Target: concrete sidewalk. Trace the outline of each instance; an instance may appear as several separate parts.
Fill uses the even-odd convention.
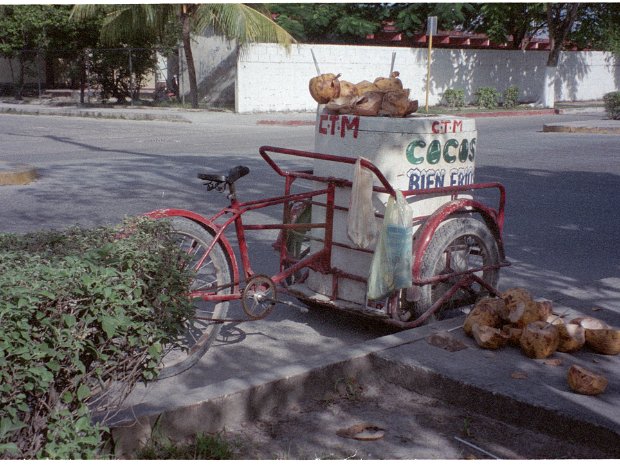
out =
[[[110,419],[119,450],[126,454],[142,440],[149,439],[156,421],[158,432],[172,439],[181,439],[197,432],[213,433],[267,417],[277,416],[300,406],[309,398],[322,398],[341,379],[353,379],[362,384],[380,379],[399,386],[505,422],[599,448],[616,457],[620,457],[620,356],[599,355],[585,348],[574,354],[556,353],[549,359],[528,359],[518,348],[508,346],[496,351],[482,350],[462,330],[463,316],[405,331],[296,362],[259,375],[241,377],[185,391],[174,378],[158,381],[157,394],[146,395],[142,400],[128,407]],[[604,375],[609,381],[607,391],[595,397],[577,394],[571,391],[567,383],[567,371],[574,363]],[[620,321],[620,313],[615,309],[600,309],[596,316],[617,326]],[[561,302],[554,302],[554,310],[571,318],[584,313]],[[592,303],[598,298],[585,292],[580,297]],[[322,431],[308,431],[307,435],[321,435]],[[613,294],[620,298],[619,282]],[[451,351],[459,345],[463,349]]]

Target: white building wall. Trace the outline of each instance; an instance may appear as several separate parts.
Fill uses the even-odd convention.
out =
[[[405,87],[411,89],[411,98],[419,100],[420,106],[425,105],[427,53],[425,48],[405,48],[328,45],[293,45],[289,51],[275,44],[254,44],[247,47],[237,61],[235,105],[237,112],[290,111],[311,111],[316,109],[316,104],[309,94],[308,82],[316,73],[311,51],[313,50],[322,73],[342,73],[341,79],[355,83],[389,74],[393,51],[397,53],[394,68],[398,72]],[[430,92],[429,105],[438,104],[444,91],[450,88],[464,89],[467,103],[473,101],[476,89],[485,86],[495,87],[500,93],[513,84],[520,88],[520,101],[532,102],[538,99],[542,86],[548,52],[543,51],[433,49]],[[557,101],[599,100],[605,93],[620,89],[620,62],[609,52],[563,52],[560,59],[555,91]]]

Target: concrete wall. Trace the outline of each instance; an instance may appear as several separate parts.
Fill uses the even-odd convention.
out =
[[[227,40],[220,36],[215,35],[212,31],[206,31],[203,36],[193,36],[192,49],[198,84],[198,90],[199,100],[209,106],[224,107],[233,107],[235,98],[235,68],[238,56],[238,48],[235,42]],[[181,92],[188,96],[189,90],[189,83],[187,79],[187,68],[183,55],[183,64],[184,76],[181,82]]]
[[[16,59],[10,60],[0,57],[0,84],[13,84],[13,78],[11,72],[11,66],[12,64],[15,80],[17,80],[19,75],[20,65],[19,61]],[[24,74],[24,84],[34,84],[38,82],[36,63],[28,61],[26,64],[26,68]],[[38,61],[40,77],[42,83],[45,83],[45,61],[41,56]]]
[[[393,52],[397,52],[394,69],[400,72],[404,86],[411,89],[411,97],[424,105],[426,96],[426,80],[427,50],[422,48],[401,48],[362,46],[310,45],[294,46],[288,51],[274,44],[253,44],[240,55],[236,69],[236,112],[287,111],[310,111],[316,109],[316,104],[309,94],[308,82],[316,73],[310,49],[314,50],[321,72],[342,73],[340,78],[354,83],[388,75]],[[465,89],[466,101],[471,102],[477,88],[490,85],[502,93],[510,84],[520,88],[520,100],[524,102],[536,101],[542,88],[548,51],[479,50],[434,49],[432,66],[429,104],[438,104],[443,92],[449,88]],[[572,101],[601,99],[604,94],[620,88],[620,61],[607,52],[565,52],[561,55],[555,89],[556,101]]]

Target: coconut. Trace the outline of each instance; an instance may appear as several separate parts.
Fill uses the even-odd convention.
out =
[[[565,323],[564,319],[560,316],[555,314],[552,314],[546,317],[544,321],[545,321],[551,324],[558,325],[564,325]]]
[[[501,296],[505,301],[506,305],[510,308],[517,302],[525,302],[533,300],[531,295],[526,289],[522,288],[510,288],[501,294]]]
[[[385,93],[379,114],[392,117],[404,117],[409,109],[409,89],[403,89],[405,90],[389,91]]]
[[[368,92],[361,96],[357,98],[353,106],[352,113],[357,115],[364,116],[377,116],[381,108],[382,103],[383,99],[383,94],[379,92]]]
[[[359,94],[357,87],[353,84],[347,81],[340,80],[340,90],[339,97],[357,97]]]
[[[503,347],[508,341],[508,337],[498,329],[488,326],[475,323],[472,328],[472,334],[477,343],[481,348],[494,350]]]
[[[574,352],[582,348],[586,340],[585,332],[584,328],[576,324],[571,323],[567,324],[557,324],[559,336],[559,344],[557,350],[560,352]]]
[[[375,85],[375,84],[365,80],[355,84],[356,89],[357,88],[359,95],[362,95],[368,92],[379,92],[381,91],[378,86]]]
[[[531,358],[547,358],[556,351],[559,344],[559,333],[556,325],[552,325],[546,322],[539,321],[535,321],[528,324],[523,330],[520,340],[520,345],[524,353]]]
[[[548,317],[553,314],[553,306],[551,300],[537,300],[535,302],[538,309],[539,317],[539,321],[546,321]]]
[[[403,86],[401,80],[398,78],[399,74],[398,70],[391,73],[390,78],[379,77],[375,79],[374,84],[382,91],[388,92],[393,91],[398,91],[403,90]]]
[[[611,327],[606,323],[601,320],[591,317],[579,317],[571,320],[570,323],[578,324],[586,329],[606,329]]]
[[[577,393],[588,395],[598,395],[605,391],[609,381],[603,376],[588,370],[578,365],[573,365],[569,368],[567,377],[570,388]]]
[[[530,323],[537,321],[541,321],[540,309],[536,302],[529,300],[531,301],[520,301],[516,302],[512,309],[509,311],[507,321],[517,327],[523,328]]]
[[[496,301],[497,299],[487,297],[482,299],[475,304],[474,308],[470,311],[465,320],[463,328],[466,334],[473,337],[472,330],[474,324],[478,324],[482,326],[499,327],[501,320],[499,316],[498,309],[499,305]]]
[[[336,114],[348,114],[353,112],[353,108],[355,101],[356,97],[339,97],[334,99],[333,99],[326,104],[325,108],[329,113]]]
[[[418,109],[419,105],[418,100],[410,100],[409,103],[405,116],[409,115],[416,112]]]
[[[585,340],[588,346],[597,353],[608,355],[616,355],[620,353],[620,330],[611,328],[592,329],[586,328],[585,331]]]
[[[312,97],[320,104],[326,104],[331,100],[340,96],[340,83],[338,79],[340,74],[337,75],[330,73],[312,77],[309,83],[309,90]]]
[[[524,329],[516,327],[509,325],[505,325],[502,327],[502,331],[508,339],[508,343],[515,346],[520,346],[520,340],[523,330]]]

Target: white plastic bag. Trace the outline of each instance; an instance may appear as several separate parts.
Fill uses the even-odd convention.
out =
[[[387,296],[396,289],[412,287],[412,210],[401,192],[396,190],[396,198],[390,196],[385,212],[383,226],[372,259],[367,287],[367,297],[371,300],[378,300]]]
[[[362,167],[359,158],[354,165],[354,171],[349,209],[347,221],[347,232],[348,236],[354,245],[361,248],[367,248],[374,242],[378,232],[372,201],[373,176],[371,171]]]

